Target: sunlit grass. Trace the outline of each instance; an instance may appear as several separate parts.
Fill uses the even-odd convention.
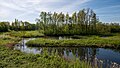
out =
[[[7,33],[11,36],[17,37],[21,37],[28,38],[33,37],[37,37],[44,36],[44,34],[42,33],[39,32],[41,31],[12,31]]]
[[[13,44],[17,43],[22,39],[17,37],[12,37],[3,33],[4,34],[0,34],[0,45],[5,45],[6,44],[13,43]]]

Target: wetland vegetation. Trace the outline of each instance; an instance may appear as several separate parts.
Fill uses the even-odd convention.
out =
[[[74,60],[65,59],[56,53],[52,55],[47,54],[47,52],[41,55],[42,54],[24,53],[20,52],[20,50],[14,50],[15,46],[22,46],[24,49],[24,46],[28,46],[32,48],[37,47],[81,47],[93,47],[93,51],[94,53],[94,48],[111,48],[118,49],[119,51],[120,45],[120,24],[118,23],[104,23],[100,22],[96,15],[96,14],[93,10],[89,9],[84,9],[77,12],[75,12],[71,15],[67,13],[68,14],[53,12],[55,13],[46,12],[42,12],[40,13],[40,17],[36,19],[36,23],[32,24],[26,21],[18,21],[18,19],[15,19],[15,21],[10,23],[11,22],[0,22],[0,67],[4,68],[17,67],[29,68],[27,67],[35,68],[33,67],[38,68],[40,67],[45,68],[92,68],[92,66],[90,62],[89,61],[87,62],[83,60],[81,61],[77,58]],[[35,38],[35,39],[24,42],[25,38]],[[24,41],[22,43],[21,45],[20,41]],[[101,66],[95,66],[96,68]],[[64,38],[67,37],[69,38]]]

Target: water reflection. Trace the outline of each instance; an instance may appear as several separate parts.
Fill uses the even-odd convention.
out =
[[[27,39],[29,40],[24,40],[24,43],[22,43],[22,46],[18,44],[19,45],[17,45],[13,48],[16,49],[26,53],[42,54],[46,53],[44,52],[47,51],[49,55],[50,55],[57,52],[58,54],[59,55],[65,59],[69,60],[73,59],[71,60],[75,60],[77,58],[80,60],[88,61],[92,64],[93,68],[96,66],[102,67],[101,66],[104,68],[113,68],[114,65],[114,68],[120,68],[120,60],[119,56],[120,58],[120,53],[116,51],[110,49],[96,48],[80,47],[28,47],[24,44],[28,41],[33,39]]]
[[[79,38],[75,38],[71,36],[62,36],[56,37],[46,36],[42,38],[51,39],[62,40],[66,39],[64,40],[68,40],[69,38],[69,40],[73,39],[77,39]]]

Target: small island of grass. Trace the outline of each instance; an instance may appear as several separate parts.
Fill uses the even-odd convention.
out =
[[[120,47],[120,43],[119,39],[120,41],[120,36],[105,37],[91,36],[92,37],[88,37],[81,39],[64,39],[60,40],[56,39],[49,39],[41,38],[33,40],[31,40],[26,43],[28,47],[29,46],[38,47],[39,46],[43,46],[47,47],[48,46],[61,47],[61,46],[64,47],[81,46],[82,46],[86,47],[84,46],[91,47],[106,47],[115,48],[119,48]]]

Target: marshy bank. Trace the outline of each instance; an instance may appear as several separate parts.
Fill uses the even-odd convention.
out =
[[[3,34],[1,35],[0,36],[0,45],[2,46],[6,46],[11,48],[21,40],[21,38],[16,37],[12,37],[8,35]]]
[[[83,68],[92,68],[91,65],[83,61],[81,61],[81,62],[77,60],[75,61],[67,61],[57,55],[53,55],[49,56],[47,53],[43,55],[35,54],[37,55],[31,54],[26,54],[19,51],[13,50],[10,49],[5,47],[6,46],[0,46],[0,59],[1,57],[0,62],[0,67],[4,68],[19,67],[25,68],[27,67],[32,68],[36,67],[35,68],[43,67],[41,68],[50,68],[48,67],[53,68],[57,68],[55,67],[60,68],[67,68],[65,67],[70,68],[80,68],[78,67]]]
[[[15,50],[10,50],[12,49],[7,48],[4,46],[0,46],[0,67],[5,68],[10,68],[19,67],[25,68],[27,67],[32,68],[36,67],[34,68],[41,68],[39,67],[46,68],[92,68],[91,65],[86,62],[82,61],[78,61],[78,60],[74,61],[70,60],[72,61],[67,61],[60,57],[56,54],[57,55],[52,55],[50,56],[46,53],[42,55],[36,54],[37,55],[33,54],[29,54],[23,53],[19,51]]]
[[[41,67],[58,67],[63,68],[67,67],[72,68],[80,68],[78,67],[85,68],[92,68],[92,66],[97,67],[101,67],[105,68],[106,66],[110,67],[114,66],[118,67],[120,63],[119,60],[120,53],[119,48],[119,44],[120,36],[118,35],[106,37],[92,36],[71,36],[61,37],[63,36],[57,37],[53,37],[47,36],[36,38],[29,38],[27,39],[25,38],[22,40],[23,35],[19,35],[20,33],[24,34],[24,32],[15,32],[16,34],[7,32],[5,33],[3,33],[0,39],[1,40],[0,43],[2,46],[0,47],[1,49],[1,53],[0,57],[2,57],[2,59],[0,62],[1,66],[4,67],[34,67],[38,66],[38,68]],[[94,46],[91,44],[98,44],[98,42],[100,47],[103,47],[103,44],[115,44],[114,47],[115,45],[117,49],[112,50],[112,49],[97,48],[93,48],[97,46],[94,45]],[[14,50],[6,48],[4,45],[9,45],[7,46],[14,45]],[[29,42],[34,45],[29,47]],[[33,31],[29,32],[26,32],[31,34]],[[30,35],[29,37],[36,37],[31,35]],[[26,37],[28,37],[29,34],[26,34]],[[41,46],[42,43],[42,48]],[[84,45],[79,45],[82,44]],[[57,61],[57,65],[56,63]],[[20,41],[21,40],[23,41]],[[18,43],[20,44],[17,44]],[[18,45],[15,45],[16,44]],[[82,46],[84,47],[81,47]],[[8,52],[10,53],[7,53]]]
[[[24,38],[29,38],[33,37],[31,38],[36,37],[43,37],[44,35],[44,34],[38,31],[10,31],[8,32],[0,32],[0,45],[5,45],[9,47],[12,47],[16,44],[20,42],[18,41],[20,41]]]
[[[32,54],[23,53],[18,50],[13,50],[13,48],[11,49],[12,48],[8,48],[5,46],[9,46],[13,47],[14,45],[16,46],[15,44],[19,43],[19,40],[21,40],[21,38],[7,35],[6,34],[2,34],[0,39],[0,67],[3,68],[14,68],[19,67],[26,68],[30,67],[28,68],[41,68],[39,67],[44,68],[92,68],[90,63],[88,63],[84,61],[79,61],[77,58],[75,61],[71,60],[65,60],[58,55],[56,54],[50,55],[49,56],[47,52],[42,55],[38,54],[34,54],[30,53]]]

